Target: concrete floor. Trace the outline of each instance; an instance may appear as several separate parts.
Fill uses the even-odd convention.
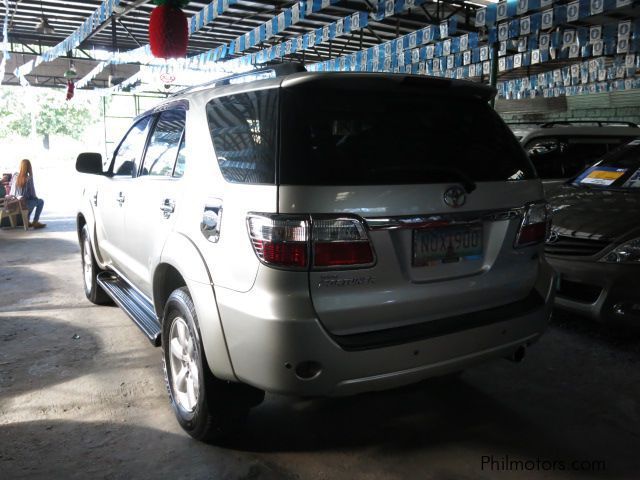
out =
[[[42,231],[0,230],[0,478],[20,478],[355,479],[637,478],[640,460],[640,338],[570,318],[556,319],[545,337],[534,347],[521,365],[500,360],[477,367],[454,379],[434,379],[408,388],[341,399],[301,400],[268,395],[265,403],[253,411],[244,430],[225,446],[212,447],[194,441],[181,431],[171,412],[162,375],[159,349],[154,349],[126,316],[115,307],[95,307],[85,300],[82,289],[79,251],[71,218],[45,218],[50,227]],[[527,469],[506,471],[501,464],[508,460],[533,463],[513,465]],[[573,470],[573,461],[586,461],[585,470]],[[493,456],[494,468],[481,462]]]

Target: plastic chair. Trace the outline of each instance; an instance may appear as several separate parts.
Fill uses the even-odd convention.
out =
[[[2,224],[2,220],[4,217],[8,217],[12,228],[19,226],[16,218],[19,214],[22,219],[22,223],[25,230],[27,230],[29,226],[29,214],[25,199],[20,199],[14,196],[5,196],[4,198],[0,198],[0,225]]]

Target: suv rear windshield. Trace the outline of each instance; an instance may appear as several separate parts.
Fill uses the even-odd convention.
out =
[[[575,178],[572,183],[574,186],[605,189],[619,189],[640,191],[640,140],[635,140],[627,146],[619,149],[605,157],[603,160],[588,168]]]
[[[387,90],[316,88],[283,89],[283,103],[280,169],[279,183],[293,185],[367,185],[436,183],[456,181],[479,182],[529,179],[536,177],[531,164],[512,133],[495,112],[483,101],[470,96],[456,96],[443,91],[427,93],[414,89],[407,91]]]

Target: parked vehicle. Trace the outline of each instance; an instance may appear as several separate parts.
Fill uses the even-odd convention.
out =
[[[138,117],[116,150],[107,172],[103,173],[101,154],[81,154],[76,167],[81,172],[98,174],[86,186],[78,220],[86,295],[95,304],[113,298],[156,345],[162,345],[165,371],[173,408],[182,427],[195,438],[212,441],[225,433],[269,392],[307,396],[340,395],[390,388],[458,370],[493,357],[521,358],[543,332],[549,318],[554,289],[553,272],[544,259],[543,246],[548,217],[541,184],[520,145],[487,102],[496,92],[489,87],[467,82],[400,75],[343,73],[299,73],[242,83],[242,77],[191,90]]]
[[[553,226],[545,250],[550,263],[560,273],[560,278],[556,301],[558,307],[602,321],[640,325],[640,140],[636,140],[607,156],[558,189],[549,199],[553,212]]]
[[[640,138],[640,128],[635,124],[628,122],[574,121],[572,122],[555,122],[543,124],[523,137],[521,142],[535,167],[547,190],[549,191],[593,164],[604,155],[636,138]]]

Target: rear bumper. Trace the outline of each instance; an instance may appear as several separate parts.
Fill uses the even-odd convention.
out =
[[[608,264],[603,262],[570,260],[554,257],[548,257],[549,262],[559,275],[559,284],[560,288],[556,295],[555,303],[558,308],[589,317],[598,321],[627,324],[640,326],[640,290],[638,286],[638,277],[640,273],[640,267],[635,265]]]
[[[241,381],[270,392],[308,396],[343,395],[391,388],[459,370],[491,358],[509,356],[520,346],[533,344],[545,330],[551,311],[554,288],[554,274],[547,264],[542,262],[535,290],[539,299],[536,305],[530,305],[522,313],[462,329],[455,329],[415,341],[407,340],[399,344],[353,349],[341,345],[326,331],[315,317],[306,289],[302,288],[284,298],[259,290],[259,285],[255,286],[251,296],[223,289],[215,289],[232,363],[237,377]],[[310,379],[301,378],[297,373],[298,367],[305,362],[314,362],[322,370]]]

